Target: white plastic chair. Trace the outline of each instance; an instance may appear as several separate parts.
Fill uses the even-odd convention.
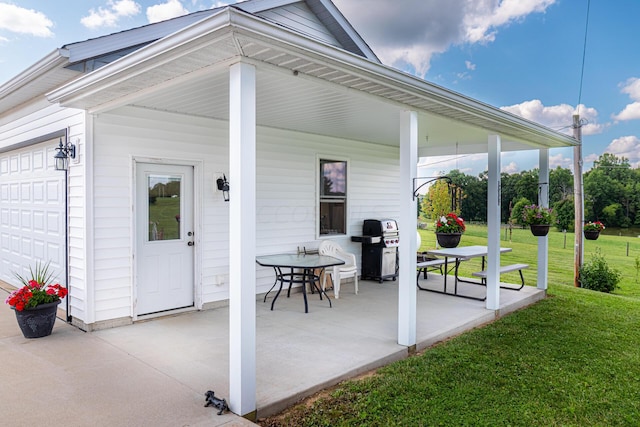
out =
[[[358,273],[355,255],[344,251],[339,245],[332,241],[328,240],[325,240],[320,243],[318,251],[320,255],[327,255],[345,261],[345,264],[326,269],[322,281],[322,290],[325,291],[326,287],[326,278],[329,274],[333,283],[334,293],[335,298],[339,299],[340,283],[341,279],[352,277],[354,278],[355,292],[357,296],[358,290]]]

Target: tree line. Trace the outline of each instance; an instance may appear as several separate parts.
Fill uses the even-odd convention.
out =
[[[628,227],[640,225],[640,168],[632,168],[627,158],[605,153],[594,162],[593,168],[584,173],[583,184],[585,221],[601,221],[608,227]],[[431,185],[427,194],[423,196],[418,208],[420,214],[433,219],[452,210],[468,221],[487,222],[487,205],[488,175],[486,171],[476,176],[468,175],[454,169],[447,176],[450,180],[440,180]],[[519,218],[513,216],[514,211],[524,204],[539,204],[539,169],[535,169],[513,174],[501,173],[501,221],[518,223]],[[553,210],[557,222],[556,229],[574,231],[574,199],[573,174],[569,169],[558,167],[549,172],[549,205]]]

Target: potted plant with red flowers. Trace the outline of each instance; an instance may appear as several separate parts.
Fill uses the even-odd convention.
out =
[[[466,227],[463,219],[459,217],[456,213],[451,212],[439,218],[435,225],[435,233],[439,245],[444,248],[453,248],[458,246],[462,235],[466,229]]]
[[[584,235],[587,240],[597,240],[601,231],[605,229],[605,227],[603,223],[599,221],[591,222],[591,221],[584,225],[583,230]]]
[[[53,274],[50,270],[50,263],[44,264],[37,262],[35,269],[30,268],[30,277],[26,278],[16,273],[15,277],[24,285],[10,294],[5,301],[15,312],[17,321],[25,338],[38,338],[50,335],[55,322],[57,307],[68,292],[66,288],[58,284],[54,284]]]
[[[524,206],[522,214],[523,218],[523,224],[529,225],[531,231],[534,236],[545,236],[548,234],[552,221],[552,210],[549,208],[533,204],[535,205],[530,205]]]

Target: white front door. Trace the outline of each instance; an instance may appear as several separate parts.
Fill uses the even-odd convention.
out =
[[[193,166],[136,163],[136,247],[137,269],[136,280],[137,286],[135,312],[140,315],[194,306],[194,221]]]

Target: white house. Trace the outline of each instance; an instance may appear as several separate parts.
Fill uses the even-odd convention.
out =
[[[230,304],[231,338],[231,391],[232,411],[242,415],[255,411],[255,294],[266,292],[273,282],[273,270],[256,267],[255,255],[295,251],[298,246],[314,247],[323,239],[335,239],[354,254],[361,250],[349,237],[360,234],[364,218],[397,218],[402,239],[399,253],[415,253],[415,204],[413,190],[418,156],[488,152],[490,173],[489,248],[497,263],[489,268],[487,309],[497,309],[500,156],[501,151],[540,149],[541,183],[548,168],[548,148],[574,145],[572,138],[382,64],[330,0],[251,0],[60,47],[0,87],[0,198],[1,279],[13,284],[12,271],[21,271],[38,260],[51,261],[69,290],[68,319],[85,330],[122,325],[153,316]],[[400,257],[398,343],[409,346],[415,343],[415,257]],[[324,166],[339,171],[331,178],[345,183],[345,191],[329,201],[321,193]],[[59,142],[76,148],[66,173],[53,168]],[[541,239],[541,267],[538,287],[546,287],[546,247]],[[229,202],[217,186],[218,178],[228,178]]]

